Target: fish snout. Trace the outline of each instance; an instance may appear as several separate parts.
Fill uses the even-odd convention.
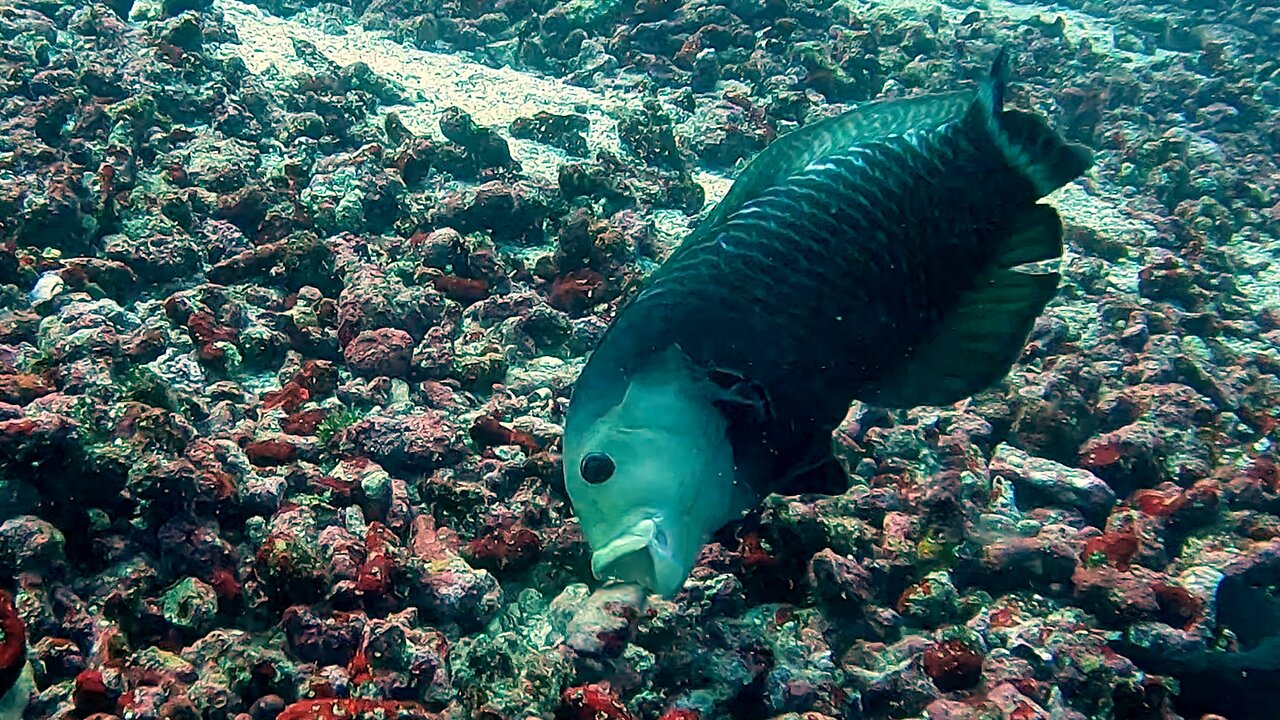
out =
[[[650,591],[666,596],[672,595],[681,587],[688,572],[680,563],[673,551],[670,534],[664,529],[657,518],[648,518],[637,523],[593,553],[591,562],[593,575],[601,580],[613,580],[641,585]]]

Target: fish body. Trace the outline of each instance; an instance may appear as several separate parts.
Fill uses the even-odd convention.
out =
[[[1004,52],[979,90],[873,104],[801,129],[775,142],[750,164],[725,198],[622,309],[585,366],[574,388],[564,439],[565,484],[593,553],[594,574],[636,583],[667,596],[679,590],[710,535],[770,493],[812,490],[816,469],[832,465],[831,434],[855,400],[891,407],[950,404],[1003,378],[1017,357],[1036,318],[1057,290],[1059,275],[1022,267],[1061,257],[1061,225],[1055,209],[1037,200],[1084,172],[1092,161],[1087,149],[1065,143],[1038,115],[1003,109]]]

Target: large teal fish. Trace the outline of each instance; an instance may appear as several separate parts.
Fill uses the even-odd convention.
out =
[[[1040,115],[1002,108],[1008,62],[1002,50],[979,89],[872,103],[787,134],[759,153],[720,203],[621,310],[576,381],[565,427],[563,454],[567,490],[592,551],[595,577],[635,583],[667,597],[680,590],[711,534],[753,507],[765,494],[812,492],[819,469],[833,466],[831,434],[855,400],[890,407],[950,404],[1001,380],[1021,352],[1032,325],[1058,288],[1058,273],[1030,266],[1062,255],[1061,219],[1041,198],[1085,172],[1093,161],[1089,150],[1065,142]]]

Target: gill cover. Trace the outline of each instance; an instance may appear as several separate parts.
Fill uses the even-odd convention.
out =
[[[713,389],[676,347],[658,354],[629,380],[621,402],[587,425],[567,432],[564,441],[566,487],[586,537],[593,550],[592,569],[595,577],[635,583],[666,597],[677,592],[693,567],[701,549],[716,529],[740,515],[754,499],[734,482],[733,450],[727,436],[727,420],[713,404]],[[607,478],[592,465],[602,463],[601,454],[613,464]]]

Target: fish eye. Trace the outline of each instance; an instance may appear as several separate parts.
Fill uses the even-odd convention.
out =
[[[591,452],[584,456],[580,465],[580,474],[584,481],[593,485],[605,482],[614,474],[616,467],[614,461],[608,454],[601,452]]]

